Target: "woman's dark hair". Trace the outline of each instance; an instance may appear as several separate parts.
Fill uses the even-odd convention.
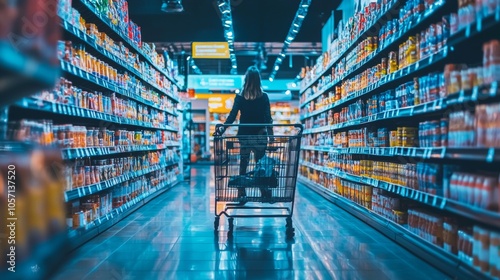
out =
[[[261,97],[263,94],[261,84],[261,78],[259,70],[254,66],[250,66],[247,70],[245,77],[244,86],[242,91],[241,94],[246,100],[254,100]]]

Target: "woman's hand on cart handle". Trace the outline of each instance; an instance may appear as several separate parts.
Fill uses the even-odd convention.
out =
[[[213,136],[222,136],[224,133],[226,129],[223,125],[217,125],[214,133]]]

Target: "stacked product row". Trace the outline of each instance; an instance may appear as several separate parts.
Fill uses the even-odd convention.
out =
[[[157,131],[145,130],[111,129],[103,127],[99,128],[95,127],[77,126],[70,124],[55,125],[51,120],[29,120],[23,119],[12,124],[12,131],[9,132],[11,138],[19,141],[37,143],[45,146],[56,145],[60,148],[110,147],[131,146],[164,145],[178,142],[177,133],[167,131],[155,130]]]
[[[302,145],[300,174],[302,181],[314,188],[328,188],[328,194],[343,198],[334,200],[340,206],[363,218],[368,217],[377,222],[371,224],[387,232],[387,220],[391,221],[393,233],[412,236],[409,247],[418,246],[432,255],[441,255],[459,268],[448,273],[475,278],[485,276],[499,278],[500,253],[498,249],[500,229],[500,172],[493,166],[499,162],[498,149],[500,145],[500,103],[498,103],[500,75],[500,38],[492,33],[499,25],[500,4],[499,0],[481,1],[410,1],[385,1],[367,4],[351,18],[341,20],[327,52],[320,57],[315,66],[303,69],[300,95],[301,119],[305,127]],[[373,26],[380,27],[377,35],[370,32]],[[399,10],[399,16],[391,18],[395,10]],[[467,57],[472,50],[478,55]],[[473,42],[472,35],[480,39]],[[431,242],[435,247],[423,245]]]
[[[142,54],[158,68],[165,69],[169,76],[174,77],[178,74],[173,60],[158,53],[154,44],[146,43],[142,41],[141,28],[131,21],[129,17],[128,2],[124,0],[105,2],[105,3],[83,0],[83,4],[93,8],[98,14],[109,20],[105,24],[115,27],[120,36]],[[99,23],[88,23],[81,15],[79,11],[72,6],[74,0],[59,0],[59,6],[58,13],[61,18],[89,35],[99,45],[104,47],[108,50],[131,66],[142,72],[140,69],[155,72],[155,70],[151,69],[147,64],[139,60],[139,55],[130,50],[121,42],[114,41],[109,34],[103,32],[99,32]]]

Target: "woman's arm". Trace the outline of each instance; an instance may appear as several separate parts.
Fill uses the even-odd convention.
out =
[[[240,99],[241,99],[239,95],[236,95],[235,97],[233,106],[228,117],[225,122],[225,124],[230,124],[234,123],[235,120],[238,113],[240,109]]]
[[[271,124],[273,123],[273,120],[271,116],[271,109],[270,102],[269,98],[267,94],[265,94],[265,98],[266,102],[264,111],[265,115],[265,119],[266,123]],[[269,127],[268,125],[267,130],[268,135],[274,135],[273,130],[273,129],[270,125]]]

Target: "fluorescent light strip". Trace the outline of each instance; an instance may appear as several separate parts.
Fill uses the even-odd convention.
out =
[[[221,19],[224,30],[224,36],[228,43],[228,48],[230,55],[231,63],[232,65],[231,74],[237,73],[237,65],[235,53],[234,42],[234,31],[232,27],[233,23],[231,11],[231,6],[229,1],[223,0],[217,0],[219,1],[218,5],[220,10],[223,15]]]
[[[281,52],[277,58],[274,65],[274,69],[268,79],[272,82],[280,67],[279,66],[282,62],[283,58],[285,58],[287,49],[292,42],[295,38],[299,31],[303,20],[307,14],[308,8],[313,0],[302,0],[297,11],[294,19],[288,33]]]

